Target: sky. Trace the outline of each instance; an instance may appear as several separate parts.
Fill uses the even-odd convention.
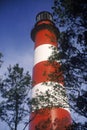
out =
[[[51,8],[53,4],[53,0],[0,0],[0,53],[1,51],[4,57],[3,56],[3,60],[4,62],[1,69],[0,68],[1,73],[2,73],[6,71],[9,64],[14,65],[17,63],[19,63],[19,65],[24,67],[26,71],[27,70],[31,72],[29,73],[33,73],[30,71],[32,70],[33,62],[33,52],[34,44],[32,40],[30,35],[32,28],[33,28],[36,21],[36,15],[40,12],[45,10],[48,11],[52,12]]]
[[[53,4],[53,0],[0,0],[0,51],[3,55],[3,56],[2,60],[4,61],[1,68],[0,69],[0,77],[3,77],[3,74],[7,71],[7,67],[10,65],[14,66],[17,63],[27,71],[29,71],[31,75],[32,74],[33,62],[34,42],[33,44],[33,42],[30,35],[32,28],[33,28],[36,21],[36,16],[39,12],[43,11],[47,11],[52,12],[51,8]],[[9,129],[5,123],[0,121],[0,130],[9,130]],[[21,125],[19,129],[19,130],[21,129]]]

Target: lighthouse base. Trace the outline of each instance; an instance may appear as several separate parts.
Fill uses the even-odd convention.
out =
[[[34,112],[33,111],[30,117],[31,122],[30,123],[29,128],[30,126],[29,130],[71,130],[70,127],[72,123],[71,117],[69,112],[66,110],[62,108],[59,108],[56,107],[52,108],[46,108],[38,110]]]

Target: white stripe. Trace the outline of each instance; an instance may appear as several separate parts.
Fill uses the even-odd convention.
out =
[[[35,99],[36,101],[36,103],[32,104],[32,109],[33,111],[37,109],[39,109],[45,107],[57,106],[61,108],[63,108],[69,111],[70,112],[68,103],[67,96],[64,96],[65,89],[63,85],[61,84],[60,84],[53,82],[47,82],[47,84],[45,83],[41,83],[37,84],[34,88],[33,86],[32,93],[32,99]],[[37,104],[38,105],[34,105],[36,104]]]
[[[41,45],[37,47],[36,48],[34,54],[34,65],[42,61],[44,61],[48,60],[48,59],[52,54],[53,50],[54,52],[53,47],[55,47],[55,46],[48,44],[44,44],[42,45]]]

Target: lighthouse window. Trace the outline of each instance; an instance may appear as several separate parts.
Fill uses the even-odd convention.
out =
[[[49,14],[47,14],[47,19],[49,19]]]
[[[43,18],[43,14],[41,14],[41,19],[40,17],[41,21]]]
[[[37,23],[40,19],[40,15],[39,14],[36,18]]]
[[[47,16],[45,12],[43,15],[44,20],[45,19],[47,19]]]
[[[40,14],[38,17],[38,22],[40,19]]]
[[[52,17],[53,16],[49,15],[49,18],[52,22]]]

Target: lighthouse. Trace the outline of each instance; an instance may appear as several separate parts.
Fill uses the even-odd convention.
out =
[[[63,74],[61,69],[61,65],[59,60],[55,61],[55,59],[50,60],[52,55],[54,51],[58,51],[57,49],[58,45],[59,31],[57,27],[55,25],[53,21],[53,17],[52,17],[51,13],[47,12],[48,11],[44,11],[37,14],[36,19],[36,23],[34,27],[31,32],[31,37],[35,45],[34,48],[34,59],[33,74],[32,81],[33,79],[32,92],[32,111],[30,115],[30,119],[29,130],[67,130],[71,124],[72,120],[71,119],[69,108],[68,101],[64,85],[64,81]]]

